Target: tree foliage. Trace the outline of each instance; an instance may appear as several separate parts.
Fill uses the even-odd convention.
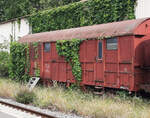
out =
[[[63,5],[69,4],[70,3],[80,1],[78,0],[0,0],[0,22],[9,20],[10,19],[11,19],[23,16],[30,14],[34,12],[36,12],[40,10],[51,8],[57,7]]]

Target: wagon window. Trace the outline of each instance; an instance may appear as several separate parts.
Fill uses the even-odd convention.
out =
[[[101,59],[102,59],[102,42],[99,42],[98,47],[98,58]]]
[[[49,52],[50,50],[50,43],[44,43],[44,52]]]
[[[118,43],[117,38],[111,38],[106,40],[106,44],[107,50],[116,50],[118,47]]]

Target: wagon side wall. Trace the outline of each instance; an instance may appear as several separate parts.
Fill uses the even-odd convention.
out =
[[[143,87],[142,86],[146,84],[150,84],[150,60],[149,62],[150,58],[150,34],[146,34],[145,36],[141,37],[139,37],[135,36],[134,41],[134,48],[135,52],[134,50],[135,54],[134,62],[135,76],[135,89],[138,90],[142,88],[143,90]]]
[[[135,30],[135,34],[138,34],[134,36],[134,67],[135,73],[134,71],[135,75],[134,73],[135,76],[134,81],[135,81],[134,85],[134,89],[137,91],[141,89],[143,89],[143,85],[148,84],[150,85],[149,82],[150,84],[150,75],[149,71],[150,63],[150,20],[146,20],[146,21],[139,25]]]

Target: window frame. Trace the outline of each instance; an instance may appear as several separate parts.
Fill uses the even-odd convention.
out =
[[[44,43],[43,49],[45,53],[47,53],[50,52],[51,49],[51,43],[50,42],[46,42]],[[49,44],[49,47],[46,47],[47,44]],[[48,48],[46,49],[46,48]],[[48,50],[47,50],[48,49]]]
[[[113,38],[110,38],[106,39],[106,49],[109,50],[118,50],[118,38],[117,37],[113,37]],[[110,47],[112,48],[109,47],[108,49],[108,43],[113,43],[117,44],[115,46],[115,48]],[[113,42],[113,40],[114,38],[116,41],[117,42]],[[107,41],[111,40],[110,41],[110,42]],[[112,42],[111,42],[111,41],[112,41]]]
[[[103,58],[103,41],[98,41],[98,57],[97,55],[98,59],[98,60],[102,60]],[[101,59],[100,56],[100,49],[99,45],[101,42]]]

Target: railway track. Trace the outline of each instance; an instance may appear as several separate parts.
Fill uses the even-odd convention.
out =
[[[42,118],[57,118],[57,117],[49,115],[49,114],[43,112],[37,111],[39,110],[34,110],[30,108],[27,108],[22,106],[16,105],[5,101],[1,101],[0,99],[0,105],[2,105],[13,108],[14,109],[27,113],[31,113],[30,114],[38,117],[39,118],[39,117]],[[22,117],[25,118],[25,116]],[[28,118],[28,117],[27,116],[27,118]]]

